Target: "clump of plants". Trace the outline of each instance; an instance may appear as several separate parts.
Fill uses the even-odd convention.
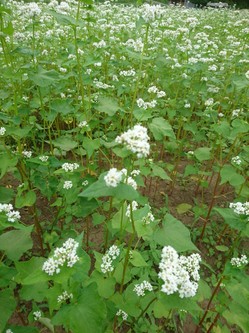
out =
[[[248,89],[249,83],[247,35],[249,29],[244,25],[249,19],[247,11],[219,10],[194,10],[145,4],[138,6],[76,0],[23,3],[12,0],[0,3],[0,60],[1,64],[0,103],[0,254],[0,331],[7,333],[64,332],[80,333],[115,332],[248,332],[248,301],[247,248],[249,207],[248,198]]]

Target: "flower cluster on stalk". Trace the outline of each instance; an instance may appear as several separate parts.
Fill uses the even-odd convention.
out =
[[[233,257],[230,262],[231,262],[231,265],[234,266],[238,267],[239,268],[248,264],[248,260],[246,255],[241,255],[241,257]]]
[[[138,295],[136,296],[145,296],[145,291],[152,291],[153,289],[153,288],[150,282],[149,282],[145,280],[143,282],[139,284],[135,284],[133,291]]]
[[[8,222],[15,222],[21,218],[19,211],[17,211],[13,210],[13,205],[11,204],[1,204],[0,202],[0,213],[4,212],[7,218]]]
[[[115,245],[112,245],[105,254],[102,258],[101,270],[104,274],[108,272],[112,272],[114,270],[113,261],[119,256],[120,252],[119,248]]]
[[[42,270],[49,275],[59,274],[61,269],[59,268],[61,267],[66,263],[68,268],[69,267],[73,267],[75,263],[79,260],[79,258],[76,252],[79,245],[79,243],[74,240],[75,239],[70,238],[65,242],[63,243],[62,247],[58,248],[58,246],[54,251],[54,253],[52,257],[45,261],[43,265]]]
[[[131,129],[117,137],[115,141],[120,144],[124,144],[126,148],[137,155],[137,158],[147,157],[149,155],[150,151],[149,137],[147,133],[147,129],[141,125],[137,124]]]
[[[193,254],[187,257],[182,255],[180,257],[174,248],[170,246],[165,246],[162,251],[161,260],[159,267],[160,271],[158,275],[163,281],[161,291],[169,295],[178,291],[180,298],[192,297],[196,294],[198,287],[197,281],[200,279],[199,272],[201,258],[199,254]]]

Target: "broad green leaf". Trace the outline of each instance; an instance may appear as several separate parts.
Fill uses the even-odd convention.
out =
[[[54,70],[50,70],[48,71],[40,67],[39,68],[37,73],[30,73],[30,78],[34,83],[40,87],[46,87],[53,84],[56,84],[59,77],[59,74]]]
[[[240,231],[245,229],[246,227],[246,222],[241,219],[240,215],[236,214],[231,208],[224,208],[214,207],[213,210],[219,213],[223,218],[225,223],[226,223],[232,228]]]
[[[164,180],[171,180],[171,179],[163,168],[157,165],[153,165],[152,170],[152,176],[156,176]]]
[[[189,211],[192,207],[193,206],[187,203],[182,203],[178,205],[177,205],[176,209],[178,214],[183,214]]]
[[[201,161],[209,160],[211,157],[211,148],[205,147],[200,147],[202,148],[197,148],[194,152],[195,157],[199,160],[197,161],[203,162]]]
[[[26,229],[22,230],[15,230],[9,231],[5,233],[0,236],[0,249],[4,251],[8,258],[14,261],[19,259],[23,253],[32,248],[33,244],[31,236],[31,233],[33,226],[31,227],[27,227]]]
[[[137,250],[132,250],[131,253],[131,257],[130,261],[133,266],[138,267],[144,267],[148,266],[148,265],[140,253],[141,252],[135,251]]]
[[[3,203],[9,203],[12,199],[14,197],[14,193],[15,194],[13,189],[12,188],[8,188],[1,186],[0,187],[0,202]]]
[[[6,325],[8,320],[14,311],[16,307],[16,302],[13,293],[13,291],[9,289],[6,289],[1,291],[0,292],[0,332],[4,332],[5,325]]]
[[[86,136],[83,140],[83,149],[84,147],[87,153],[88,157],[91,157],[95,150],[98,150],[100,146],[100,140],[98,139],[91,139],[87,137]]]
[[[108,196],[114,197],[120,200],[136,200],[139,196],[137,191],[136,191],[129,185],[121,183],[116,187],[108,187],[105,182],[104,179],[104,175],[101,175],[99,179],[95,183],[91,184],[88,188],[79,194],[79,196],[91,198],[96,198]]]
[[[190,232],[186,226],[181,222],[169,214],[166,214],[163,220],[163,227],[159,229],[155,232],[153,237],[156,243],[161,244],[159,245],[165,246],[169,245],[173,247],[176,251],[180,252],[189,251],[193,250],[198,251],[198,250],[192,241],[191,242]]]
[[[103,112],[109,115],[109,116],[113,116],[119,109],[118,101],[113,98],[107,97],[101,97],[100,96],[98,106],[97,104],[96,108],[99,112]]]
[[[238,174],[236,168],[235,168],[231,165],[225,164],[222,168],[220,173],[221,179],[220,185],[221,184],[225,184],[223,183],[229,182],[231,186],[237,187],[241,185],[245,182],[245,178],[242,175]]]
[[[52,141],[52,142],[55,147],[59,148],[64,151],[71,151],[78,146],[78,143],[71,138],[72,137],[66,136],[62,136],[58,138]]]
[[[67,304],[62,307],[57,313],[52,320],[52,324],[57,325],[62,325],[74,333],[88,333],[92,332],[97,333],[103,333],[105,324],[106,312],[106,308],[105,304],[103,300],[99,295],[97,291],[97,287],[95,283],[90,284],[92,285],[85,287],[81,290],[80,296],[75,303],[71,304]]]
[[[223,312],[223,316],[227,321],[229,324],[238,326],[242,329],[243,333],[248,333],[249,331],[248,311],[245,311],[239,304],[232,302],[230,302],[229,308],[231,309],[229,310],[225,310],[227,311]]]
[[[15,268],[6,266],[2,263],[0,265],[0,288],[7,287],[13,280],[17,273],[16,269]]]
[[[229,248],[227,246],[223,245],[218,245],[214,247],[216,248],[216,249],[221,252],[225,252],[229,250]]]
[[[73,106],[71,105],[70,100],[64,99],[54,99],[51,103],[51,110],[55,112],[57,114],[61,113],[62,115],[66,115],[74,112],[75,110]]]
[[[43,281],[45,282],[38,283],[31,285],[23,285],[19,293],[21,298],[27,301],[31,301],[33,300],[37,302],[42,302],[46,296],[47,290],[48,292],[48,285],[47,281]]]
[[[112,296],[115,292],[116,281],[115,278],[111,277],[108,277],[104,276],[102,272],[94,271],[92,275],[91,274],[91,279],[92,281],[97,283],[98,292],[100,296],[104,298],[108,298]]]
[[[45,281],[49,280],[49,276],[44,272],[42,271],[42,267],[46,259],[41,257],[33,257],[30,260],[26,261],[16,262],[15,265],[18,272],[18,274],[15,279],[16,283],[21,283],[24,285],[33,285],[37,283],[41,283]]]
[[[36,201],[36,194],[33,190],[26,192],[27,193],[22,192],[20,196],[16,196],[15,203],[16,208],[29,207],[33,205]]]
[[[7,171],[11,171],[8,169],[10,169],[16,166],[17,162],[18,162],[18,158],[16,157],[8,157],[5,153],[4,157],[2,154],[1,156],[1,160],[0,167],[1,173],[0,178],[1,178],[5,175]]]
[[[173,130],[171,126],[168,121],[161,117],[157,117],[159,118],[153,118],[152,122],[149,124],[149,128],[151,131],[153,135],[156,140],[161,140],[165,137],[168,137],[172,139],[175,139],[175,135]]]

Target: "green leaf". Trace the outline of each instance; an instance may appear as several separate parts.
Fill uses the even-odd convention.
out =
[[[15,194],[13,189],[12,188],[8,188],[1,186],[0,189],[0,202],[3,203],[8,203],[13,199],[14,195]]]
[[[173,130],[171,126],[168,121],[161,117],[157,117],[159,118],[153,118],[152,122],[149,124],[149,128],[153,134],[154,138],[157,140],[161,140],[165,137],[169,137],[170,138],[175,139],[175,135]]]
[[[238,174],[236,168],[235,168],[231,165],[225,164],[222,168],[220,173],[221,179],[220,185],[221,184],[225,184],[223,183],[229,182],[231,186],[237,187],[241,185],[245,182],[245,178],[242,175]]]
[[[75,108],[71,105],[70,100],[64,99],[54,99],[51,103],[51,110],[55,112],[57,114],[61,113],[62,115],[66,115],[74,112]]]
[[[76,303],[65,305],[59,310],[52,320],[52,324],[57,325],[62,325],[74,333],[88,333],[92,332],[96,333],[100,333],[104,332],[105,321],[106,315],[106,307],[104,302],[98,293],[96,284],[92,282],[92,284],[88,286],[83,288],[79,297]]]
[[[16,306],[16,302],[14,297],[13,295],[13,291],[9,289],[5,289],[5,290],[0,291],[0,314],[1,312],[0,319],[0,332],[4,332],[4,329],[7,322],[10,317],[14,311]]]
[[[1,172],[0,179],[5,175],[8,170],[14,167],[15,167],[18,161],[18,158],[16,157],[7,157],[6,154],[3,157],[1,154],[1,159],[0,168]]]
[[[144,267],[148,266],[148,265],[140,253],[140,252],[134,250],[132,251],[131,252],[131,257],[130,261],[133,266],[138,267]]]
[[[245,221],[241,220],[241,216],[233,212],[234,211],[230,208],[224,208],[214,207],[213,210],[219,213],[223,218],[225,222],[226,223],[232,228],[240,231],[245,229],[246,228],[246,224]]]
[[[102,174],[99,179],[95,183],[91,184],[88,188],[79,194],[79,196],[91,198],[96,198],[108,196],[114,197],[120,200],[136,200],[139,196],[137,191],[136,191],[129,185],[121,183],[116,187],[107,187],[105,182],[104,179],[105,174]]]
[[[59,148],[64,151],[71,151],[78,146],[78,143],[71,138],[72,137],[66,136],[62,136],[58,138],[52,141],[52,142],[55,147]]]
[[[103,112],[109,115],[109,116],[113,116],[119,109],[118,101],[113,98],[107,97],[101,97],[100,96],[98,106],[97,104],[96,108],[99,112]]]
[[[31,301],[33,300],[37,302],[42,302],[46,296],[46,294],[48,290],[48,286],[47,281],[43,281],[45,282],[38,283],[31,285],[23,285],[20,291],[20,295],[21,299],[23,299],[27,301]],[[38,268],[41,269],[41,267]]]
[[[41,257],[32,257],[30,260],[26,261],[16,262],[15,265],[18,272],[18,274],[15,279],[16,283],[21,283],[24,285],[34,284],[43,282],[49,280],[49,276],[45,273],[42,271],[42,267],[46,259]]]
[[[0,265],[0,288],[6,287],[12,282],[14,278],[17,273],[16,269],[15,269],[12,267],[5,266],[2,262]]]
[[[211,148],[205,147],[200,147],[202,148],[197,148],[194,152],[195,157],[199,160],[197,161],[203,162],[201,161],[209,160],[211,156]]]
[[[84,147],[87,153],[88,157],[91,157],[95,150],[98,150],[100,146],[100,140],[98,139],[91,139],[87,137],[84,137],[83,142],[83,149]]]
[[[163,168],[157,165],[153,165],[152,168],[152,176],[156,176],[164,180],[171,180],[171,179]]]
[[[16,196],[15,204],[16,208],[28,207],[33,206],[36,201],[36,193],[33,191],[29,191],[26,193],[22,192],[20,196]]]
[[[54,70],[50,70],[48,71],[40,67],[39,68],[37,73],[32,73],[29,75],[31,80],[37,85],[40,87],[46,87],[53,84],[56,84],[59,77],[59,74]]]
[[[166,214],[163,220],[163,228],[157,229],[153,236],[155,242],[163,246],[171,245],[176,251],[181,252],[194,250],[199,251],[191,240],[190,233],[187,227],[181,222],[175,218],[170,214]]]
[[[23,230],[15,230],[9,231],[0,236],[0,249],[4,251],[8,257],[10,259],[14,261],[19,259],[22,255],[24,253],[28,250],[32,248],[33,244],[31,236],[31,232],[34,226],[30,226]]]
[[[216,248],[216,249],[221,252],[225,252],[229,250],[230,249],[226,246],[222,245],[218,245],[214,247]]]
[[[177,205],[176,209],[178,214],[183,214],[189,211],[192,207],[193,206],[187,203],[182,203],[178,205]]]

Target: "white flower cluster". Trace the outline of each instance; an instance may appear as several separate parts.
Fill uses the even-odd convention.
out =
[[[156,5],[144,4],[145,5],[141,6],[142,16],[144,20],[148,23],[153,21],[157,18],[159,18],[162,14],[162,7],[160,5]]]
[[[28,4],[28,10],[27,12],[30,17],[32,17],[36,15],[37,16],[41,14],[41,10],[37,4],[38,3],[32,2]]]
[[[152,291],[153,289],[152,285],[147,281],[145,279],[142,283],[138,284],[135,285],[133,290],[137,295],[138,296],[144,296],[145,294],[146,289],[148,291]]]
[[[57,302],[59,303],[64,302],[73,298],[73,294],[71,292],[70,294],[66,291],[65,290],[62,294],[57,297]]]
[[[14,332],[10,329],[7,329],[5,333],[12,333]]]
[[[238,202],[234,203],[230,203],[229,205],[229,208],[233,209],[235,213],[239,214],[240,215],[247,215],[248,217],[249,213],[249,202],[241,203],[242,202]]]
[[[232,158],[231,161],[233,163],[237,165],[240,165],[242,162],[239,156],[236,156]]]
[[[205,106],[212,106],[214,103],[214,99],[212,98],[210,98],[205,101]]]
[[[44,156],[40,156],[39,159],[43,162],[47,162],[49,158],[49,156],[48,156],[42,155]]]
[[[122,71],[120,71],[119,74],[121,76],[129,77],[133,77],[137,74],[136,73],[134,69],[132,69],[128,70],[124,71],[126,70]]]
[[[148,214],[142,218],[142,222],[147,225],[151,223],[152,221],[153,223],[155,219],[152,213],[150,212],[148,212]]]
[[[240,267],[248,264],[248,260],[246,255],[241,255],[240,259],[239,257],[235,258],[235,257],[230,260],[232,261],[230,261],[233,267],[234,266],[235,266],[239,268]]]
[[[97,49],[106,47],[106,42],[103,40],[101,40],[101,41],[97,43],[98,42],[94,42],[93,45],[96,49],[97,47]]]
[[[25,151],[22,151],[23,156],[26,158],[31,158],[32,154],[32,151],[28,151],[24,150]]]
[[[79,128],[89,127],[88,123],[86,122],[88,121],[81,121],[78,125]]]
[[[15,222],[21,218],[20,213],[18,211],[14,211],[13,209],[13,205],[11,204],[1,204],[0,202],[0,213],[4,212],[6,215],[8,222]]]
[[[34,320],[36,320],[36,321],[40,319],[42,315],[41,311],[35,311],[34,313],[33,311]]]
[[[65,163],[62,165],[62,169],[66,172],[72,172],[79,168],[79,164],[77,163]]]
[[[244,110],[240,109],[236,109],[232,111],[232,117],[235,118],[239,116],[242,112]]]
[[[63,185],[63,189],[66,189],[67,190],[72,188],[73,186],[73,185],[72,181],[65,181]]]
[[[5,135],[6,129],[5,127],[0,127],[0,136],[1,136]]]
[[[126,212],[126,213],[125,215],[130,218],[131,214],[131,212],[135,211],[136,209],[137,211],[138,203],[136,201],[132,201],[132,203],[128,205]]]
[[[120,252],[119,248],[115,245],[112,245],[102,258],[101,270],[104,274],[108,272],[112,272],[114,269],[113,264],[112,266],[113,260],[114,260],[119,256]]]
[[[119,171],[115,168],[111,168],[105,176],[104,178],[105,182],[108,187],[117,187],[118,184],[122,181],[124,173],[121,171],[123,170]]]
[[[55,249],[54,254],[51,258],[44,262],[42,269],[44,271],[49,275],[53,275],[55,272],[56,274],[60,273],[60,269],[59,267],[64,265],[65,261],[66,262],[68,267],[72,267],[79,259],[79,258],[76,253],[76,251],[79,245],[80,244],[71,238],[70,238],[65,242],[63,243],[62,247],[58,248]]]
[[[133,127],[133,128],[122,134],[115,139],[116,142],[121,144],[122,142],[126,147],[126,148],[130,150],[134,153],[136,153],[138,158],[147,157],[149,154],[150,150],[149,137],[147,133],[147,129],[139,124]]]
[[[122,310],[120,309],[119,309],[116,314],[118,316],[122,316],[123,321],[127,320],[128,316],[128,314]]]
[[[164,282],[161,290],[168,295],[172,294],[178,291],[180,298],[189,297],[193,297],[196,293],[198,288],[198,284],[197,282],[200,278],[198,271],[200,267],[201,258],[199,254],[193,254],[187,257],[185,256],[179,256],[175,249],[170,246],[165,246],[162,251],[161,261],[159,265],[160,271],[158,275]]]
[[[145,110],[149,108],[155,108],[157,104],[157,101],[155,100],[150,101],[152,102],[145,102],[142,98],[138,98],[140,99],[137,99],[137,104],[139,108],[143,108]]]
[[[246,77],[249,81],[249,69],[245,74]]]
[[[148,88],[148,93],[153,93],[157,94],[157,97],[160,98],[167,96],[165,95],[167,94],[163,91],[159,91],[159,90],[156,86],[152,86]]]

